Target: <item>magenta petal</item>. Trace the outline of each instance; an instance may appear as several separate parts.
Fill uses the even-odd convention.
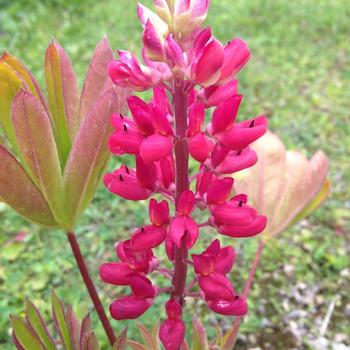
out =
[[[152,225],[148,225],[136,231],[133,235],[131,240],[132,242],[132,249],[136,251],[140,251],[146,249],[150,249],[158,246],[165,240],[167,231],[164,228]]]
[[[252,208],[246,207],[240,207],[233,203],[229,202],[225,202],[225,203],[218,205],[213,206],[211,209],[211,213],[215,220],[215,223],[219,225],[233,225],[243,227],[249,225],[253,222],[256,212]]]
[[[129,109],[133,117],[134,122],[136,123],[137,127],[142,134],[146,135],[150,135],[154,133],[153,123],[152,122],[148,105],[141,99],[136,96],[131,96],[127,98]]]
[[[140,156],[136,156],[136,177],[139,184],[148,189],[152,191],[155,191],[157,179],[157,170],[156,166],[152,163],[146,164]]]
[[[141,316],[150,307],[152,303],[152,299],[144,299],[138,298],[134,296],[127,296],[116,300],[111,303],[110,310],[111,315],[115,320],[135,319]]]
[[[168,115],[166,110],[162,109],[161,108],[160,106],[154,103],[152,103],[151,113],[154,124],[156,129],[159,134],[167,136],[171,136],[175,134],[172,127],[168,119]]]
[[[216,134],[216,133],[230,129],[232,127],[237,115],[240,104],[242,99],[242,95],[237,95],[224,102],[220,103],[213,113],[213,117],[211,126],[211,130],[212,134]]]
[[[221,249],[215,260],[215,272],[218,273],[225,275],[229,273],[231,270],[235,261],[235,257],[236,255],[234,250],[232,246],[228,246]]]
[[[192,254],[192,256],[194,268],[195,273],[198,274],[206,276],[207,275],[214,272],[213,258],[211,256],[203,254],[198,255]]]
[[[194,207],[195,201],[195,197],[193,192],[189,190],[185,190],[180,196],[177,203],[177,213],[180,215],[189,215],[192,211]]]
[[[208,187],[207,192],[207,197],[206,201],[208,205],[215,204],[219,204],[224,202],[229,196],[232,190],[233,185],[234,181],[232,177],[227,177],[223,179],[218,179],[211,182]]]
[[[189,136],[190,137],[202,132],[202,128],[204,120],[205,115],[205,111],[204,106],[202,103],[198,103],[194,102],[189,109],[188,118],[189,122],[188,123],[187,136]]]
[[[190,249],[194,245],[198,238],[199,232],[198,226],[195,221],[191,218],[186,216],[176,216],[170,223],[169,233],[169,237],[174,244],[178,247],[180,247],[182,243],[182,239],[185,239],[187,249]]]
[[[138,274],[133,274],[135,275],[130,276],[130,286],[134,295],[138,298],[146,299],[149,298],[154,298],[155,296],[155,290],[153,286],[151,281],[146,277]]]
[[[185,331],[186,331],[184,322],[180,319],[176,320],[170,320],[168,319],[161,324],[159,332],[159,337],[164,346],[166,350],[179,350],[184,340],[185,336]]]
[[[111,174],[106,174],[104,177],[104,183],[106,187],[107,187],[109,191],[126,199],[135,201],[147,199],[153,192],[137,183],[136,176],[133,172],[129,174],[124,171],[120,169]]]
[[[109,142],[110,148],[115,149],[119,149],[123,152],[130,154],[137,154],[139,151],[140,146],[143,140],[144,140],[144,136],[140,133],[138,131],[134,131],[125,129],[119,132],[116,132],[111,135]]]
[[[223,225],[219,227],[219,233],[228,236],[238,238],[252,237],[262,232],[265,228],[267,223],[267,218],[264,216],[260,216],[260,215],[256,217],[256,219],[249,225],[245,226]]]
[[[224,276],[220,274],[212,274],[205,276],[198,276],[198,282],[199,286],[205,295],[206,299],[218,299],[231,300],[234,295],[234,290],[232,285],[230,281]]]
[[[168,63],[170,67],[185,67],[185,63],[184,54],[182,49],[179,45],[174,39],[172,34],[170,34],[166,39],[165,44],[166,58]]]
[[[200,133],[196,135],[189,139],[188,148],[189,146],[189,151],[192,157],[197,161],[201,163],[202,163],[207,159],[208,159],[214,146],[213,142],[209,139],[202,133]]]
[[[242,316],[246,314],[247,314],[248,310],[247,304],[245,300],[239,296],[235,296],[232,300],[221,300],[219,299],[207,300],[207,303],[210,309],[215,312],[219,314],[230,316]]]
[[[161,181],[163,185],[164,188],[167,189],[169,188],[171,184],[173,184],[175,180],[175,176],[174,161],[172,156],[168,156],[168,157],[161,159],[159,163],[160,170],[161,176]]]
[[[227,84],[220,86],[210,86],[204,90],[204,94],[206,98],[207,104],[210,106],[216,106],[223,102],[232,98],[237,94],[237,80],[231,80],[233,81],[229,81]]]
[[[218,78],[220,73],[220,69],[222,65],[224,58],[224,50],[220,42],[213,37],[206,45],[203,49],[202,53],[197,63],[195,71],[195,79],[197,83],[207,86],[213,84]]]
[[[150,220],[154,225],[159,226],[165,225],[168,224],[170,219],[169,214],[169,208],[168,201],[164,200],[158,203],[153,197],[150,201],[149,206],[149,214]]]
[[[264,135],[267,129],[267,119],[264,117],[259,117],[259,118],[249,121],[249,127],[246,122],[242,126],[238,124],[234,126],[230,129],[226,131],[220,133],[216,135],[220,142],[226,147],[237,151],[241,150],[245,148],[250,144],[255,141],[263,135]]]
[[[172,149],[172,142],[170,137],[164,136],[159,134],[155,134],[146,138],[141,145],[140,151],[140,155],[146,163],[154,162],[166,157],[171,153]]]
[[[145,51],[148,58],[154,61],[162,61],[164,58],[164,53],[163,40],[160,33],[158,32],[157,32],[156,28],[149,19],[148,19],[146,23],[142,39]]]
[[[173,299],[170,299],[166,304],[165,306],[168,318],[168,319],[175,320],[181,318],[182,308],[179,302]]]
[[[206,192],[209,185],[213,178],[213,174],[211,172],[207,171],[203,173],[202,173],[197,176],[196,188],[197,194],[198,192],[201,196],[202,195]]]
[[[228,44],[224,49],[224,60],[223,65],[221,71],[220,81],[226,81],[231,78],[248,62],[250,55],[249,49],[246,43],[242,40],[237,38],[228,43]]]
[[[130,283],[130,276],[133,272],[128,266],[127,264],[121,263],[106,263],[100,266],[100,276],[102,280],[106,283],[117,285],[129,285]]]
[[[248,168],[256,164],[258,158],[256,152],[247,147],[242,151],[231,151],[224,159],[220,164],[216,166],[216,171],[222,174],[231,174]],[[212,162],[213,164],[213,159]]]

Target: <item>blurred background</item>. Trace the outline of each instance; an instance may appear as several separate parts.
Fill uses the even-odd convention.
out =
[[[214,33],[223,43],[237,36],[247,41],[251,50],[251,63],[239,74],[240,91],[245,97],[240,112],[241,119],[263,114],[269,117],[271,130],[277,132],[289,149],[301,149],[309,156],[320,148],[329,156],[331,164],[330,174],[332,193],[327,202],[310,217],[270,242],[264,254],[249,300],[250,312],[243,325],[237,349],[350,349],[350,234],[349,230],[350,210],[350,20],[350,0],[213,0],[207,23],[213,27]],[[83,80],[93,49],[102,36],[107,35],[113,48],[133,51],[139,55],[142,29],[137,20],[135,0],[0,0],[0,50],[6,50],[23,61],[43,86],[43,66],[45,50],[52,37],[57,39],[70,56],[80,83]],[[39,228],[26,222],[0,202],[0,349],[12,349],[8,318],[9,313],[19,314],[24,308],[24,299],[27,295],[48,315],[50,291],[53,287],[65,302],[71,302],[80,316],[91,306],[68,247],[64,233]],[[103,262],[114,259],[114,242],[128,236],[134,227],[143,223],[147,217],[147,204],[126,202],[110,194],[101,186],[93,203],[85,213],[77,226],[78,237],[106,305],[114,298],[125,293],[122,288],[103,285],[99,282],[98,267]],[[232,276],[236,290],[241,290],[256,248],[256,239],[233,242],[239,254]],[[208,313],[204,304],[188,302],[187,322],[192,315],[200,316],[210,336],[215,337],[215,323],[226,330],[233,320]],[[164,314],[163,307],[165,298],[160,298],[140,321],[151,327]],[[128,324],[131,339],[140,339],[133,322],[112,322],[118,333]],[[331,305],[335,306],[326,333],[319,332],[327,311]],[[101,340],[105,337],[95,317],[94,325]],[[14,241],[15,234],[25,232],[23,241]],[[113,159],[109,166],[111,170],[118,161]],[[151,6],[151,0],[143,0],[144,5]]]

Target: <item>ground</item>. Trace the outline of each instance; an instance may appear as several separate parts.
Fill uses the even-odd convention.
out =
[[[237,35],[249,43],[252,56],[250,63],[239,76],[241,92],[245,97],[239,118],[264,114],[269,117],[271,130],[277,132],[290,149],[300,149],[310,155],[320,148],[329,156],[331,164],[330,175],[333,191],[326,203],[310,217],[270,242],[265,252],[255,280],[249,302],[250,312],[244,323],[237,349],[350,349],[350,270],[349,266],[350,244],[349,222],[350,218],[349,158],[350,154],[350,40],[350,8],[348,0],[270,0],[212,0],[212,7],[208,20],[218,38],[226,42]],[[101,37],[107,33],[113,48],[126,49],[139,52],[141,29],[135,14],[136,1],[124,0],[74,0],[49,0],[37,2],[33,0],[0,0],[0,46],[23,60],[42,84],[44,51],[53,35],[70,54],[80,82],[84,77],[92,50]],[[12,349],[9,333],[8,313],[21,313],[25,296],[31,298],[47,313],[50,289],[54,288],[65,301],[72,303],[80,315],[90,308],[90,304],[62,232],[41,229],[26,222],[4,205],[0,203],[0,348]],[[91,271],[97,281],[98,265],[113,258],[113,244],[129,234],[131,228],[145,220],[147,213],[145,205],[128,203],[111,195],[101,186],[92,204],[80,220],[76,230]],[[238,291],[247,275],[247,266],[253,257],[256,244],[255,238],[240,243],[234,242],[240,258],[234,270],[233,278]],[[188,304],[189,313],[201,316],[209,334],[215,336],[214,324],[219,322],[226,329],[232,320],[211,315],[202,304]],[[164,313],[162,309],[163,300],[158,300],[156,305],[140,320],[150,327]],[[105,286],[97,282],[106,304],[114,297],[123,293],[121,288]],[[328,309],[332,311],[331,306],[335,305],[326,332],[320,332]],[[15,243],[11,240],[20,230],[27,233],[24,243]],[[130,321],[130,337],[136,339],[140,337]],[[94,325],[101,340],[104,334],[94,316]],[[128,322],[113,322],[118,333]]]

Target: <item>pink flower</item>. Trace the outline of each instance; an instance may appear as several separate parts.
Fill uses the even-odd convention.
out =
[[[177,213],[175,217],[171,220],[169,228],[169,238],[175,246],[180,247],[184,241],[188,250],[196,243],[199,235],[199,229],[197,223],[190,217],[191,213],[194,208],[195,201],[195,197],[192,191],[187,190],[182,193],[178,200],[177,209]]]
[[[221,74],[219,80],[217,84],[221,85],[233,79],[238,71],[247,63],[250,57],[250,53],[249,49],[247,45],[242,39],[236,38],[227,44],[224,49],[224,60],[223,64],[221,68]]]
[[[237,316],[244,315],[247,311],[247,306],[244,300],[240,297],[236,295],[233,287],[229,280],[226,276],[231,270],[235,260],[235,253],[232,247],[227,247],[221,248],[219,240],[214,240],[206,250],[199,255],[193,254],[192,255],[194,267],[199,286],[210,309],[217,313],[225,315],[233,315]]]
[[[216,39],[212,36],[210,28],[207,28],[200,32],[195,40],[191,54],[191,76],[192,80],[199,84],[203,86],[209,86],[215,83],[218,79],[220,75],[220,70],[224,60],[224,49],[221,43]]]
[[[242,150],[238,151],[233,151],[227,148],[217,144],[213,150],[210,159],[205,163],[208,168],[214,170],[218,173],[223,174],[231,174],[248,168],[256,164],[257,160],[257,153],[248,147]]]
[[[130,282],[130,286],[134,295],[132,295],[120,298],[112,302],[110,308],[110,312],[113,318],[117,320],[132,319],[137,318],[143,314],[151,305],[155,296],[155,291],[150,280],[143,276],[137,275],[132,275]]]
[[[247,198],[245,195],[239,195],[234,197],[230,200],[223,203],[214,205],[210,207],[211,215],[211,223],[218,228],[219,233],[232,237],[250,237],[256,235],[264,230],[266,226],[266,217],[257,214],[256,210],[246,204]]]
[[[125,166],[123,166],[112,173],[109,173],[104,176],[104,184],[108,189],[111,192],[126,199],[135,201],[147,199],[152,195],[153,189],[142,185],[142,179],[145,177],[149,177],[147,173],[143,175],[139,174],[133,170]]]
[[[203,88],[199,91],[199,95],[205,104],[206,108],[209,108],[213,106],[218,106],[220,103],[230,99],[237,95],[237,80],[233,80],[223,85],[213,85],[206,87],[208,88]]]
[[[243,149],[259,138],[264,135],[267,129],[267,120],[265,116],[260,116],[255,119],[249,120],[236,124],[232,127],[226,131],[218,132],[220,133],[215,134],[216,137],[222,145],[230,149],[238,151]]]
[[[127,241],[121,242],[117,245],[116,250],[118,256],[121,262],[126,263],[129,267],[129,268],[135,272],[138,272],[146,274],[152,271],[154,267],[158,263],[156,258],[155,258],[151,249],[145,249],[141,251],[137,251],[133,250],[131,240],[125,240]]]
[[[164,200],[158,203],[155,199],[151,199],[150,201],[149,208],[149,213],[150,221],[156,226],[161,226],[166,225],[170,222],[169,209],[168,201]]]
[[[172,140],[173,130],[167,118],[166,112],[162,110],[157,106],[147,104],[142,100],[135,96],[128,97],[128,103],[133,119],[131,120],[121,115],[113,115],[112,121],[115,131],[112,135],[109,142],[109,146],[111,150],[118,154],[126,153],[133,154],[139,154],[146,164],[153,162],[158,161],[166,157],[171,154],[173,146]]]
[[[140,64],[135,56],[133,56],[130,52],[124,51],[119,50],[119,59],[111,62],[108,67],[108,71],[109,75],[112,80],[116,85],[138,91],[144,91],[155,85],[160,81],[161,77],[160,72],[153,68],[148,67]]]
[[[160,327],[159,333],[159,337],[163,344],[166,350],[178,350],[181,346],[185,338],[185,325],[181,318],[181,314],[182,308],[178,302],[174,300],[169,300],[166,304],[166,310],[168,319],[163,322]]]
[[[200,254],[192,254],[193,261],[195,273],[201,275],[206,276],[210,274],[217,273],[225,275],[230,272],[235,261],[236,255],[234,249],[230,246],[220,248],[220,243],[218,238],[211,243],[207,249]]]

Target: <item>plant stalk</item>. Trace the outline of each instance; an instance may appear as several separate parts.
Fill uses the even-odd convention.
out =
[[[248,296],[252,283],[254,277],[261,258],[263,252],[265,247],[265,242],[261,239],[259,242],[258,247],[256,251],[254,259],[250,268],[249,275],[246,281],[242,297],[246,299]],[[233,345],[232,349],[234,349],[236,343],[239,330],[243,316],[238,316],[235,320],[231,330],[232,334],[233,341],[232,345]]]
[[[100,299],[95,286],[88,271],[84,258],[82,254],[76,237],[73,232],[67,232],[67,236],[79,270],[89,294],[107,336],[110,343],[112,347],[116,341],[116,338],[113,330],[107,316]]]
[[[178,204],[178,199],[183,192],[189,188],[189,164],[188,166],[189,154],[186,136],[187,126],[187,110],[188,92],[186,91],[184,81],[181,79],[175,79],[174,86],[174,93],[173,97],[174,103],[174,110],[176,130],[175,145],[174,144],[175,154],[176,180],[176,207]],[[172,297],[178,301],[183,306],[187,271],[187,263],[188,251],[185,244],[185,240],[183,239],[181,247],[175,249],[175,257],[173,281],[172,280],[173,288]]]

